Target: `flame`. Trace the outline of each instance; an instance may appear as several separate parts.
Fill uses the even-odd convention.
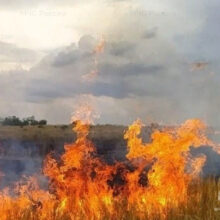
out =
[[[14,188],[6,188],[0,191],[0,220],[7,220],[22,219],[27,220],[59,220],[63,219],[74,220],[83,219],[88,220],[111,219],[109,220],[122,219],[166,219],[170,210],[178,209],[181,205],[187,206],[188,204],[190,185],[195,181],[199,180],[199,176],[207,158],[203,154],[195,158],[190,153],[190,149],[193,145],[196,149],[202,145],[207,145],[213,148],[217,152],[219,152],[220,147],[208,139],[206,135],[206,125],[201,121],[197,119],[188,120],[180,126],[170,128],[158,129],[155,128],[148,143],[144,143],[141,137],[142,127],[144,126],[140,120],[136,120],[132,125],[130,125],[124,135],[124,138],[127,142],[127,152],[126,156],[127,160],[122,162],[116,162],[112,165],[107,164],[103,159],[97,156],[96,148],[88,138],[90,127],[96,117],[90,95],[83,95],[71,119],[74,125],[73,130],[76,134],[76,142],[64,145],[64,154],[58,159],[54,159],[51,153],[44,160],[43,173],[48,179],[50,185],[46,189],[39,186],[37,177],[24,178],[16,184]],[[89,80],[96,78],[98,74],[98,55],[104,52],[105,40],[101,39],[94,49],[94,69],[88,74],[83,76],[84,79]],[[197,68],[202,69],[205,64],[197,64]],[[0,178],[4,177],[0,172]]]
[[[202,145],[213,144],[206,138],[205,133],[206,126],[198,119],[187,121],[179,127],[172,130],[156,131],[152,134],[152,142],[144,144],[139,136],[141,132],[142,123],[139,119],[131,125],[125,133],[124,137],[127,141],[128,149],[127,157],[135,169],[132,171],[128,169],[125,163],[117,163],[111,166],[105,163],[95,155],[95,148],[91,142],[87,139],[88,131],[88,127],[84,125],[79,121],[76,125],[77,139],[74,144],[65,146],[65,152],[62,158],[62,165],[60,166],[52,158],[48,158],[44,171],[51,181],[51,186],[62,204],[65,198],[65,206],[62,206],[66,213],[70,213],[74,216],[83,216],[83,219],[104,219],[106,211],[113,220],[117,213],[117,205],[121,203],[126,202],[127,211],[135,207],[136,213],[140,218],[144,218],[145,214],[150,216],[155,210],[159,210],[161,216],[166,217],[166,207],[176,207],[181,203],[187,202],[187,193],[190,182],[197,178],[205,162],[206,158],[203,156],[192,159],[190,153],[190,146],[198,147]],[[187,166],[190,162],[190,167]]]
[[[143,168],[148,164],[152,165],[147,175],[148,181],[148,186],[146,190],[136,189],[136,193],[131,194],[131,201],[139,201],[141,206],[142,201],[138,199],[143,196],[147,199],[148,203],[152,203],[154,209],[156,207],[159,209],[167,205],[177,206],[180,202],[184,202],[186,198],[188,186],[190,182],[193,178],[197,177],[205,161],[204,156],[196,159],[191,165],[192,166],[191,171],[186,169],[190,154],[189,152],[191,146],[198,147],[202,145],[206,145],[211,143],[205,136],[205,126],[200,120],[188,120],[180,127],[171,131],[155,131],[152,135],[152,143],[143,144],[141,138],[138,137],[141,130],[141,125],[140,121],[136,121],[128,130],[125,134],[125,139],[127,139],[129,151],[127,155],[127,158],[137,165],[137,159],[141,159],[141,164]],[[138,174],[130,174],[134,176]]]
[[[104,52],[105,45],[105,41],[103,37],[102,37],[98,43],[95,47],[93,51],[93,64],[94,62],[93,66],[94,66],[92,70],[87,74],[83,75],[82,78],[85,82],[86,81],[90,82],[97,78],[99,72],[98,67],[98,56]]]
[[[94,50],[95,55],[96,54],[99,54],[104,52],[105,42],[104,38],[102,37],[96,46]]]
[[[97,156],[95,147],[92,142],[88,139],[90,118],[91,118],[90,108],[84,106],[77,111],[73,118],[76,122],[73,129],[77,136],[76,141],[71,144],[65,145],[65,151],[60,160],[56,160],[49,154],[45,160],[43,172],[49,179],[49,190],[41,189],[35,176],[23,181],[18,182],[12,193],[7,187],[0,194],[0,211],[2,220],[15,219],[42,219],[124,219],[124,212],[131,212],[139,219],[152,219],[155,212],[159,213],[161,219],[166,219],[168,207],[174,208],[182,204],[186,204],[190,184],[197,179],[206,159],[204,155],[194,158],[190,155],[190,146],[198,147],[202,145],[215,146],[206,136],[206,125],[198,119],[188,120],[180,126],[171,129],[155,130],[151,136],[151,141],[144,144],[140,136],[143,125],[140,120],[135,121],[127,130],[124,135],[125,140],[127,140],[127,162],[116,162],[112,165],[109,165]],[[81,120],[83,116],[85,120]]]

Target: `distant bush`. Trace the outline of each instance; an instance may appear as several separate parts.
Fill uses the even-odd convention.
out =
[[[47,125],[47,121],[45,120],[41,120],[37,123],[40,125]]]
[[[33,116],[22,119],[19,118],[15,116],[11,116],[1,119],[0,123],[3,125],[16,126],[21,126],[21,127],[29,125],[40,125],[42,126],[47,124],[47,121],[46,120],[42,120],[38,121],[34,119],[36,118]]]

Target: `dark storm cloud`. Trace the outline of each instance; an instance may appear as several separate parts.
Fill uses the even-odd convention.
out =
[[[95,47],[96,42],[97,43],[94,38],[88,35],[84,35],[86,36],[81,37],[79,41],[77,46],[74,44],[70,45],[70,46],[65,48],[56,55],[52,63],[56,67],[60,67],[72,64],[81,62],[81,60],[86,63],[89,61],[91,61],[94,55],[94,53],[93,51]]]
[[[66,52],[67,51],[60,52],[55,58],[53,62],[53,65],[56,67],[60,67],[73,64],[80,61],[81,60],[87,60],[92,58],[92,52],[81,51],[77,49],[74,49],[74,50]]]
[[[125,82],[118,82],[113,84],[107,83],[101,82],[103,83],[97,83],[94,85],[83,84],[79,86],[79,83],[70,82],[68,83],[63,84],[58,82],[50,81],[40,81],[36,80],[35,85],[31,85],[27,99],[30,102],[39,102],[51,100],[58,98],[63,98],[72,97],[78,94],[84,94],[91,93],[91,91],[94,96],[106,96],[119,98],[123,98],[128,96],[130,91]],[[39,91],[39,87],[41,88]]]
[[[161,72],[164,68],[164,67],[159,65],[155,65],[140,63],[136,62],[138,63],[130,63],[118,65],[113,66],[113,65],[108,63],[104,63],[100,65],[100,71],[107,75],[111,74],[112,76],[112,77],[116,74],[120,74],[121,77],[125,77],[131,75],[136,75],[134,76],[150,74],[156,74]]]
[[[58,97],[69,97],[83,93],[90,93],[96,96],[108,96],[116,98],[122,98],[140,96],[157,96],[172,95],[171,88],[174,88],[173,84],[182,82],[182,76],[177,74],[175,77],[171,74],[173,70],[166,66],[166,64],[177,60],[170,59],[168,55],[165,60],[167,61],[157,62],[158,57],[152,57],[151,52],[148,51],[144,40],[137,43],[121,42],[111,44],[111,42],[106,42],[106,47],[105,52],[97,57],[98,61],[98,77],[94,82],[90,83],[82,80],[83,75],[87,74],[94,69],[94,54],[91,52],[93,47],[89,49],[85,45],[90,45],[88,39],[94,42],[94,39],[93,39],[82,37],[79,46],[68,47],[64,49],[47,62],[34,68],[31,75],[35,75],[36,77],[28,83],[27,92],[28,100],[32,100],[33,96],[35,101],[36,100],[54,99]],[[119,47],[121,51],[125,44],[129,48],[124,48],[125,53],[112,53],[112,51],[116,51]],[[46,69],[47,73],[43,73]]]
[[[31,79],[27,86],[27,100],[41,100],[53,99],[57,97],[71,97],[77,94],[86,93],[90,93],[96,96],[108,96],[116,98],[123,98],[133,96],[153,95],[159,93],[156,89],[161,82],[160,78],[164,73],[166,76],[166,67],[162,63],[147,61],[147,57],[151,54],[145,53],[146,57],[140,57],[139,53],[144,54],[141,50],[145,50],[145,43],[140,47],[141,40],[138,44],[126,42],[120,42],[116,43],[106,42],[106,47],[103,54],[97,55],[96,59],[98,59],[98,78],[92,82],[87,82],[83,80],[83,75],[87,74],[95,68],[94,60],[95,56],[93,52],[95,39],[87,37],[82,37],[77,46],[73,45],[65,48],[56,55],[50,57],[48,62],[43,62],[30,71],[32,71],[31,75],[35,75],[34,79]],[[120,51],[120,53],[115,53],[115,51]],[[169,79],[169,72],[167,76]],[[169,86],[167,90],[169,91]]]

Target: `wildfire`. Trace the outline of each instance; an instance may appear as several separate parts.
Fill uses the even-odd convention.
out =
[[[190,146],[198,147],[202,145],[215,146],[205,135],[205,125],[199,120],[188,120],[179,127],[169,130],[154,131],[151,137],[151,142],[144,144],[140,136],[142,125],[140,120],[135,121],[128,129],[125,133],[124,137],[127,141],[127,148],[128,152],[126,156],[129,161],[123,162],[117,162],[113,165],[108,165],[97,156],[95,147],[87,137],[89,132],[89,121],[76,120],[74,130],[77,135],[77,140],[72,144],[65,146],[65,152],[61,157],[59,162],[50,155],[46,158],[44,166],[44,173],[49,179],[49,191],[41,189],[38,185],[37,179],[33,177],[25,181],[18,182],[14,190],[4,189],[0,195],[0,211],[2,220],[17,219],[120,219],[120,206],[126,207],[125,212],[131,211],[141,219],[151,216],[155,211],[159,213],[161,218],[166,218],[167,209],[170,207],[174,208],[187,202],[187,194],[190,183],[198,178],[200,172],[205,162],[206,158],[202,156],[193,159],[190,153]],[[80,118],[77,111],[74,119]],[[88,119],[91,115],[87,112]]]

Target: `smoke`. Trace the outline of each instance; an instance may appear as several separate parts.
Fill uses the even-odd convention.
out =
[[[144,119],[151,118],[155,121],[165,124],[180,123],[188,118],[200,118],[210,125],[219,126],[220,122],[218,115],[220,104],[217,94],[220,92],[218,84],[219,78],[219,65],[216,59],[219,52],[217,38],[219,29],[215,21],[218,20],[217,3],[213,0],[207,8],[196,2],[189,6],[187,2],[181,1],[177,4],[170,0],[156,5],[151,1],[146,3],[130,1],[107,1],[100,3],[88,2],[81,6],[88,14],[82,17],[77,27],[81,37],[68,45],[49,52],[40,62],[28,71],[21,71],[6,72],[0,76],[1,115],[16,114],[24,118],[26,114],[34,114],[38,117],[48,118],[50,123],[65,123],[69,121],[73,105],[80,94],[92,94],[102,115],[96,122],[101,123],[107,123],[128,124],[137,117]],[[105,42],[105,49],[99,57],[98,62],[94,61],[94,48],[99,44],[101,34]],[[35,59],[35,53],[26,50],[24,58],[28,60],[29,55]],[[82,79],[87,77],[92,78],[98,74],[98,78],[92,83]],[[22,50],[12,49],[16,55],[12,60],[16,58]],[[62,105],[63,113],[58,109]]]
[[[27,141],[5,140],[1,140],[0,155],[0,163],[1,171],[3,175],[0,182],[0,188],[3,188],[11,185],[15,182],[21,179],[22,176],[27,176],[25,177],[31,176],[36,173],[40,179],[41,175],[41,168],[44,156],[40,154],[40,150],[38,145],[39,144],[33,141]]]

